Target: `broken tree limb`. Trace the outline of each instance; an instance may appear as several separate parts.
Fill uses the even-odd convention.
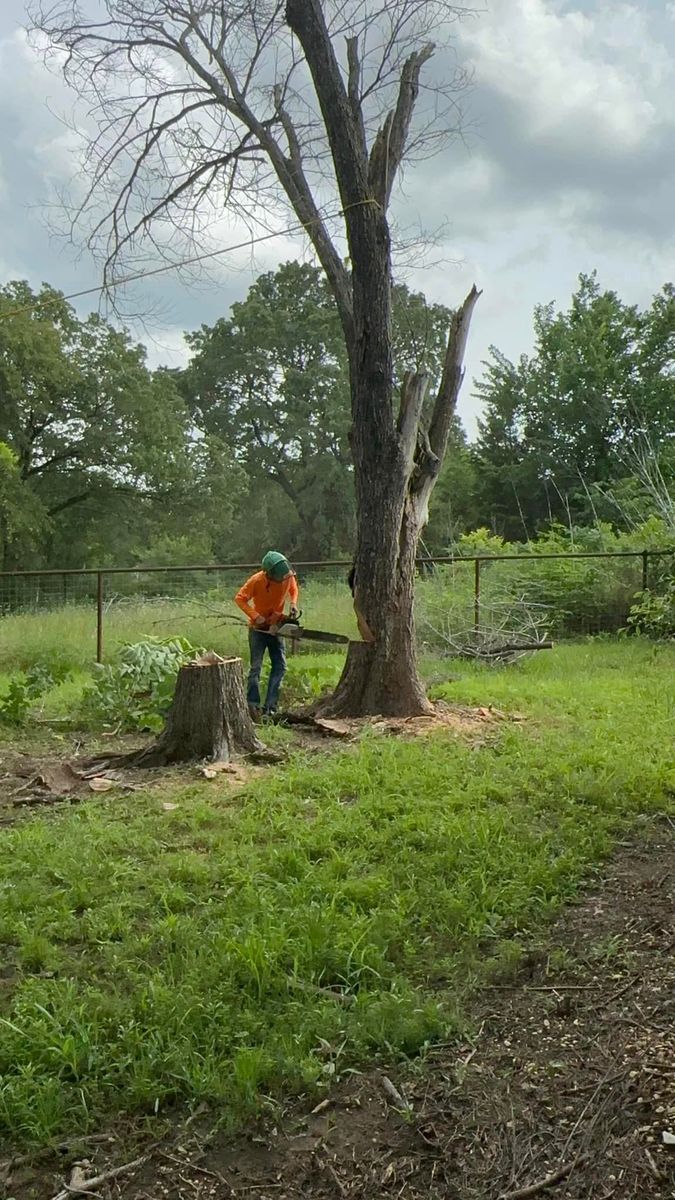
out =
[[[553,641],[544,641],[531,643],[523,642],[503,645],[495,648],[466,647],[463,651],[458,651],[458,656],[478,658],[485,657],[497,657],[503,655],[509,655],[513,653],[521,653],[542,650],[551,650],[555,647]]]
[[[369,182],[372,192],[384,210],[388,207],[394,181],[402,163],[408,140],[410,126],[419,90],[420,71],[434,53],[434,43],[429,43],[407,57],[402,69],[396,105],[387,115],[375,138],[370,155],[368,167]]]
[[[361,105],[361,94],[362,70],[359,52],[358,36],[351,36],[346,39],[348,64],[348,96],[354,120],[359,132],[365,155],[366,149],[366,136]]]
[[[427,430],[418,427],[417,444],[414,454],[414,463],[409,482],[410,498],[414,508],[417,527],[421,531],[427,523],[429,500],[446,453],[450,431],[464,374],[464,356],[473,313],[481,293],[474,284],[462,304],[452,315],[441,380],[434,402],[431,419]]]
[[[462,304],[452,315],[442,375],[429,427],[429,440],[432,451],[442,460],[445,454],[450,430],[464,371],[464,357],[474,309],[481,294],[474,284]]]
[[[106,1183],[143,1165],[147,1160],[147,1156],[142,1156],[130,1162],[88,1179],[81,1179],[74,1185],[68,1185],[53,1197],[53,1200],[71,1200],[72,1196],[85,1194],[95,1191]]]
[[[407,475],[411,473],[417,444],[419,425],[427,387],[427,375],[423,372],[407,371],[404,376],[401,388],[400,402],[397,426],[399,438]]]

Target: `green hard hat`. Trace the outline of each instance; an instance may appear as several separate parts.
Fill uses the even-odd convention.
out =
[[[268,551],[264,556],[262,560],[262,568],[273,580],[278,581],[282,580],[291,573],[291,568],[289,563],[285,556],[277,551]]]

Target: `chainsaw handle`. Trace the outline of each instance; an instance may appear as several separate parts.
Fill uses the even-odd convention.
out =
[[[274,623],[277,630],[282,627],[290,625],[295,626],[299,626],[303,611],[298,609],[295,616],[283,616],[279,621]],[[260,628],[260,632],[269,632],[271,627],[269,623],[265,626]]]

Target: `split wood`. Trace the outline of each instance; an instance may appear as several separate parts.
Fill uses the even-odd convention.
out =
[[[147,1161],[147,1155],[88,1179],[84,1179],[75,1186],[65,1185],[64,1189],[54,1196],[52,1200],[70,1200],[71,1196],[91,1193],[109,1181],[114,1179],[139,1167]]]

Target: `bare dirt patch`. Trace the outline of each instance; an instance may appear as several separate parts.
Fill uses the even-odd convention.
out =
[[[218,781],[234,792],[246,786],[250,780],[261,774],[266,768],[244,760],[212,764],[205,763],[144,770],[123,767],[111,768],[91,766],[90,757],[83,755],[81,746],[76,743],[68,750],[56,756],[54,752],[35,753],[23,752],[8,748],[0,752],[0,826],[12,824],[22,813],[64,804],[79,804],[102,793],[123,794],[143,790],[171,792],[199,781],[208,789],[210,781]],[[138,745],[138,735],[117,738],[110,744],[124,753]],[[278,756],[270,755],[270,761],[278,761]]]
[[[354,740],[366,730],[381,734],[407,738],[425,736],[440,731],[458,734],[473,740],[484,733],[486,727],[509,721],[520,722],[526,718],[519,714],[507,714],[491,706],[475,708],[450,704],[440,701],[433,704],[433,711],[428,714],[412,717],[393,717],[373,716],[353,718],[329,718],[315,717],[311,713],[291,714],[281,718],[293,726],[304,726],[316,735],[341,739]]]
[[[575,1200],[668,1200],[675,1196],[675,1149],[667,1143],[675,1127],[675,829],[665,821],[645,844],[621,847],[599,881],[561,915],[543,949],[532,951],[515,978],[497,983],[477,996],[471,1019],[476,1034],[463,1045],[437,1047],[406,1077],[394,1066],[388,1071],[393,1090],[380,1073],[352,1077],[338,1085],[325,1100],[297,1107],[233,1140],[214,1133],[211,1113],[178,1125],[152,1148],[140,1131],[118,1129],[112,1137],[64,1147],[44,1161],[4,1165],[8,1197],[39,1200],[58,1194],[76,1161],[86,1158],[85,1179],[146,1155],[141,1166],[95,1187],[98,1195],[140,1200],[170,1197],[179,1200],[223,1200],[240,1197],[275,1200],[352,1198],[356,1200],[514,1200],[540,1194]]]

